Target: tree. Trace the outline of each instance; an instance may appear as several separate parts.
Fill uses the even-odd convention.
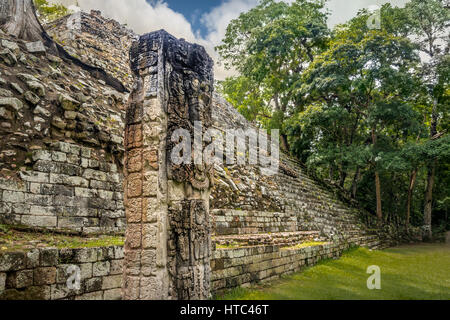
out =
[[[430,140],[437,135],[441,111],[440,108],[449,106],[442,105],[443,93],[442,87],[444,83],[439,75],[438,66],[441,65],[441,61],[448,59],[449,47],[449,36],[448,29],[450,21],[450,10],[445,4],[443,0],[429,0],[425,1],[417,0],[413,0],[404,7],[407,15],[407,24],[410,28],[422,53],[428,56],[424,61],[422,69],[422,75],[425,80],[427,89],[427,93],[429,100],[428,104],[431,105],[430,134]],[[432,218],[433,190],[437,164],[436,159],[430,159],[428,166],[427,185],[425,193],[424,220],[424,236],[430,240],[432,236]]]
[[[315,156],[323,157],[321,150],[326,150],[329,159],[333,159],[340,172],[342,186],[346,176],[346,166],[361,167],[361,159],[366,159],[369,167],[373,171],[376,196],[376,210],[379,221],[383,220],[380,173],[386,169],[383,156],[397,149],[395,135],[407,136],[417,132],[420,121],[418,113],[414,111],[410,102],[414,99],[417,82],[412,72],[419,60],[412,43],[407,38],[394,36],[383,30],[368,30],[366,26],[367,14],[363,12],[347,24],[336,29],[328,50],[317,56],[304,74],[297,91],[300,97],[306,97],[305,103],[320,103],[321,107],[317,109],[322,119],[311,123],[316,127]],[[323,148],[318,148],[323,143]]]
[[[6,32],[18,38],[29,41],[42,41],[53,53],[58,50],[51,39],[44,30],[36,17],[35,8],[31,0],[0,0],[0,24],[2,29]]]
[[[302,73],[309,63],[313,61],[315,54],[325,48],[329,31],[327,27],[327,16],[323,11],[324,1],[295,0],[292,4],[270,0],[263,0],[258,6],[243,14],[229,24],[223,43],[217,49],[228,68],[233,67],[240,73],[240,77],[227,79],[223,85],[225,96],[231,100],[250,103],[251,117],[258,115],[266,119],[267,129],[276,128],[281,130],[282,145],[285,150],[289,149],[285,125],[285,121],[296,106],[295,96],[291,93],[293,86],[300,78]],[[234,90],[238,84],[239,90]]]

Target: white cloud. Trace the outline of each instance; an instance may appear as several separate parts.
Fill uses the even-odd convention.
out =
[[[213,47],[219,45],[225,34],[229,22],[258,4],[258,0],[227,0],[200,17],[201,21],[207,29],[207,34],[203,37],[193,31],[190,22],[181,14],[169,8],[168,4],[162,0],[155,0],[150,4],[144,0],[51,0],[51,2],[61,3],[67,6],[78,4],[85,12],[93,9],[100,10],[104,16],[117,20],[122,24],[126,24],[138,34],[142,34],[157,30],[163,29],[177,37],[203,45],[216,62],[215,71],[215,79],[222,80],[226,77],[234,74],[234,72],[225,70],[218,62],[219,58]],[[331,27],[338,23],[343,23],[355,15],[361,8],[367,8],[371,5],[380,5],[389,1],[394,5],[404,5],[408,0],[335,0],[329,0],[327,5],[332,13],[329,23]],[[291,3],[294,0],[283,0]]]
[[[349,20],[357,14],[360,9],[366,8],[368,9],[373,6],[380,6],[386,3],[390,3],[394,6],[399,6],[401,7],[411,0],[347,0],[329,0],[327,4],[327,8],[332,12],[329,18],[329,26],[332,27],[338,24],[344,23]]]
[[[142,34],[164,28],[168,32],[189,41],[193,41],[197,40],[192,29],[191,25],[183,15],[174,11],[168,7],[167,3],[160,1],[156,1],[152,6],[144,0],[54,0],[51,2],[58,2],[67,5],[73,5],[78,2],[79,6],[85,11],[90,11],[91,9],[100,10],[104,16],[114,19],[124,24],[126,24],[138,34]]]

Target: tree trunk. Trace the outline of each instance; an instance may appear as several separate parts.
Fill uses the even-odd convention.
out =
[[[357,167],[352,184],[352,188],[351,193],[353,199],[356,199],[357,190],[358,182],[360,178],[360,174],[361,170],[359,167]]]
[[[289,154],[290,153],[290,149],[287,135],[283,133],[280,135],[281,141],[281,146],[282,150]]]
[[[423,231],[424,240],[428,241],[432,239],[432,212],[433,190],[435,175],[436,166],[436,162],[434,162],[429,169],[427,179],[427,184],[425,198],[424,221]]]
[[[36,15],[36,10],[32,0],[0,0],[0,27],[4,32],[12,35],[19,39],[31,42],[41,41],[46,47],[48,52],[65,60],[71,62],[85,70],[91,73],[93,77],[104,81],[119,92],[126,92],[127,90],[120,81],[106,73],[103,69],[91,66],[72,56],[61,46],[55,42],[45,31],[39,21]]]
[[[0,0],[0,26],[3,31],[14,36],[19,39],[32,42],[41,41],[47,47],[49,52],[55,55],[59,55],[59,53],[56,45],[51,38],[50,38],[41,25],[36,15],[36,11],[32,0]]]
[[[377,211],[377,217],[380,224],[382,223],[383,216],[382,211],[381,191],[381,187],[379,173],[377,172],[375,172],[375,177],[376,193]]]
[[[436,161],[433,161],[428,168],[427,184],[426,188],[425,197],[424,220],[423,232],[424,240],[431,240],[432,236],[432,213],[433,191],[435,177],[436,165]],[[438,116],[439,117],[437,109],[438,103],[437,99],[435,99],[433,104],[430,134],[431,139],[437,135]]]
[[[412,196],[416,181],[417,173],[417,169],[416,169],[412,171],[410,178],[410,182],[408,191],[408,195],[406,209],[406,232],[410,231],[409,230],[410,220],[411,204],[412,200]]]
[[[376,211],[379,224],[381,224],[383,219],[382,209],[381,190],[381,186],[379,174],[375,167],[375,176],[376,196],[376,203],[377,208]],[[372,140],[373,146],[375,146],[377,142],[377,140],[376,131],[374,127],[372,130]]]
[[[340,177],[339,186],[342,188],[344,188],[346,179],[347,177],[347,172],[343,171],[345,170],[340,169]]]

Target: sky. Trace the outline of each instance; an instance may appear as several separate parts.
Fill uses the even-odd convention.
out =
[[[225,34],[227,26],[230,21],[238,17],[240,13],[248,11],[258,4],[259,0],[52,0],[49,2],[60,3],[69,6],[78,3],[82,10],[89,11],[93,9],[101,10],[103,15],[127,25],[137,33],[142,34],[160,29],[164,29],[176,37],[203,45],[216,62],[215,71],[216,79],[221,80],[236,73],[224,69],[220,63],[218,55],[213,48],[219,45]],[[328,0],[327,6],[330,11],[329,23],[330,27],[345,22],[354,16],[361,9],[383,4],[388,2],[396,6],[403,6],[408,0]],[[289,2],[294,0],[278,0]]]

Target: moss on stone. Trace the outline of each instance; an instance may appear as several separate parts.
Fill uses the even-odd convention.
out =
[[[20,251],[43,247],[66,248],[90,248],[97,247],[120,246],[124,246],[124,237],[120,235],[118,236],[103,236],[87,237],[72,235],[57,234],[50,232],[31,232],[34,230],[23,231],[25,230],[18,230],[13,227],[5,225],[0,225],[0,252]]]

